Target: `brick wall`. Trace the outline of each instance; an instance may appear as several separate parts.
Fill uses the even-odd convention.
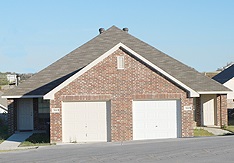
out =
[[[216,101],[216,105],[217,109],[216,110],[216,115],[217,119],[216,124],[217,126],[221,126],[221,111],[220,113],[221,109],[221,96],[219,95],[217,95]]]
[[[227,95],[218,95],[217,98],[217,124],[222,127],[222,126],[226,126],[228,125],[227,110]]]
[[[14,132],[17,128],[17,108],[16,110],[17,106],[17,100],[11,99],[7,99],[8,109],[8,132],[9,134],[13,134]]]
[[[62,142],[62,120],[61,113],[63,109],[61,105],[62,101],[84,101],[101,100],[111,101],[111,141],[132,140],[132,100],[143,100],[176,99],[181,100],[182,137],[188,137],[193,136],[193,111],[185,111],[183,108],[188,105],[193,105],[193,98],[187,98],[187,93],[178,86],[173,84],[158,73],[153,71],[151,68],[143,64],[121,50],[119,49],[102,61],[55,94],[54,100],[50,100],[51,108],[61,108],[59,114],[52,113],[50,114],[51,118],[50,120],[51,124],[51,142]],[[122,71],[117,69],[117,56],[124,56],[125,63],[125,67]]]
[[[197,98],[195,98],[195,114],[196,114],[195,118],[196,124],[197,126],[201,126],[202,125],[201,118],[202,118],[201,115],[202,117],[201,112],[202,112],[201,107],[201,98],[199,97]]]
[[[221,123],[222,121],[222,126],[227,126],[228,124],[228,120],[227,105],[227,95],[221,95],[221,101],[222,99],[221,106],[222,120]]]

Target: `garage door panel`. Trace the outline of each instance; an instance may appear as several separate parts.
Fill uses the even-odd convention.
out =
[[[62,117],[63,142],[70,142],[74,141],[79,142],[103,141],[107,141],[107,111],[106,113],[107,107],[106,102],[63,102]]]
[[[133,101],[133,139],[136,140],[147,139],[168,138],[173,138],[177,137],[177,123],[178,125],[177,118],[177,101],[175,100],[164,100],[162,101]]]

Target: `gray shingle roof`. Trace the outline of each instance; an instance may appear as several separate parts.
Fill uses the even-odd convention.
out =
[[[224,70],[215,76],[214,75],[213,79],[222,84],[223,84],[228,81],[234,77],[234,63],[233,65]]]
[[[229,89],[207,77],[202,74],[169,56],[160,51],[144,42],[138,39],[126,32],[114,26],[112,27],[83,45],[76,49],[57,61],[46,68],[39,72],[29,79],[14,89],[9,91],[4,94],[4,96],[10,96],[33,95],[44,95],[64,81],[97,58],[112,48],[117,44],[121,42],[122,43],[160,68],[195,91],[229,91]]]

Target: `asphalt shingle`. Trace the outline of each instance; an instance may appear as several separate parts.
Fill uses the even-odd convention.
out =
[[[226,83],[228,81],[234,77],[234,63],[233,65],[224,70],[212,78],[213,79],[222,84]]]
[[[96,37],[68,54],[41,71],[36,74],[32,77],[12,90],[5,93],[4,96],[11,96],[34,95],[44,95],[67,79],[84,67],[112,48],[116,45],[121,42],[122,43],[163,70],[195,91],[229,91],[229,89],[225,87],[221,84],[207,77],[193,69],[173,58],[160,51],[144,42],[138,39],[126,32],[114,26],[100,34]]]

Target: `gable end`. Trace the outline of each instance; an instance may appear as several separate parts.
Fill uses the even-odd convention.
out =
[[[46,99],[54,99],[54,94],[66,86],[80,76],[93,67],[110,55],[119,48],[131,54],[145,63],[166,77],[171,80],[175,83],[189,92],[188,96],[191,97],[199,97],[199,93],[198,93],[181,82],[166,72],[149,61],[143,57],[132,50],[122,43],[120,42],[111,49],[109,50],[105,53],[89,64],[81,70],[69,78],[61,84],[46,94],[43,98]]]

